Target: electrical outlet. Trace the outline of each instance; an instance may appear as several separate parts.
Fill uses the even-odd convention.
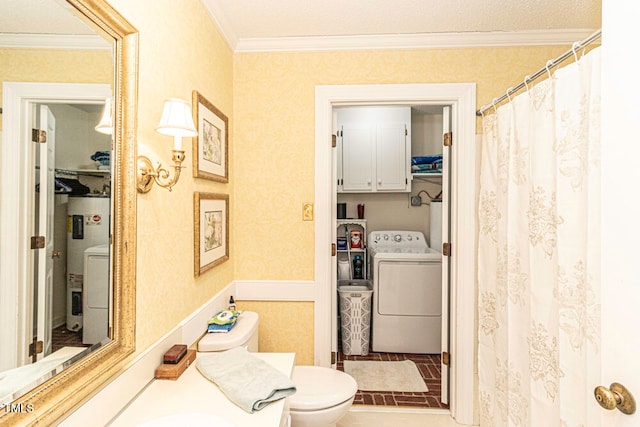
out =
[[[412,196],[411,199],[411,206],[421,206],[422,204],[422,200],[420,196]]]
[[[305,202],[304,204],[303,202],[302,213],[302,217],[303,221],[313,221],[313,203],[309,202]]]

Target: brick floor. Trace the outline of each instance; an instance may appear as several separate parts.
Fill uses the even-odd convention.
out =
[[[60,326],[52,330],[52,353],[66,346],[75,347],[86,347],[89,346],[82,343],[82,338],[81,331],[74,332],[67,330],[65,325]]]
[[[446,404],[440,403],[441,383],[441,368],[440,355],[418,354],[386,353],[371,352],[366,356],[348,356],[339,351],[337,365],[338,370],[344,371],[344,360],[395,361],[412,360],[417,366],[428,388],[428,392],[390,392],[358,391],[354,400],[354,404],[384,406],[396,406],[430,408],[449,408]]]

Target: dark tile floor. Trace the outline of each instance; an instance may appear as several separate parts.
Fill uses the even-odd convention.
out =
[[[88,347],[82,343],[82,332],[80,331],[75,332],[67,330],[64,324],[63,325],[53,329],[52,332],[52,353],[66,346],[77,347]]]
[[[340,349],[338,356],[337,369],[344,371],[344,360],[353,360],[392,361],[412,360],[417,366],[429,390],[423,393],[415,392],[392,392],[358,391],[354,400],[355,405],[395,406],[429,408],[447,408],[449,406],[440,402],[441,384],[441,366],[440,355],[391,353],[383,353],[371,352],[366,356],[348,356],[343,354]]]

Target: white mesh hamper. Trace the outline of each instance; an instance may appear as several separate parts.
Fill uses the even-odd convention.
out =
[[[342,286],[338,287],[341,318],[342,350],[345,355],[367,355],[369,351],[371,311],[371,305],[373,292],[368,286]]]

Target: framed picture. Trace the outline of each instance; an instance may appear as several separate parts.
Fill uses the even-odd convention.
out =
[[[219,110],[198,92],[194,90],[192,95],[193,117],[198,133],[193,139],[193,176],[220,182],[228,182],[228,118]]]
[[[224,194],[194,192],[194,275],[197,277],[212,268],[229,259],[229,196]]]

